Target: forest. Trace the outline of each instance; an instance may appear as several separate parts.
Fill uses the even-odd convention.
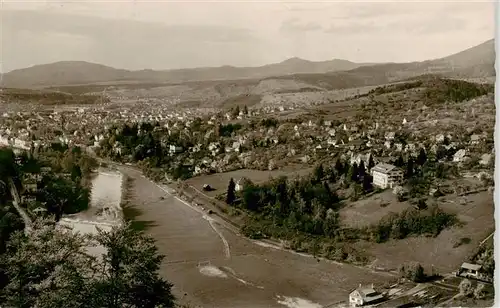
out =
[[[127,224],[115,228],[109,233],[102,232],[94,236],[82,236],[59,229],[55,223],[63,213],[69,213],[85,209],[87,200],[78,205],[79,198],[88,198],[88,189],[81,184],[82,177],[87,177],[95,164],[74,147],[63,151],[48,149],[34,157],[26,153],[17,157],[10,149],[2,148],[0,152],[0,306],[25,308],[100,307],[175,307],[175,301],[171,291],[172,285],[158,275],[158,271],[163,256],[159,255],[152,239],[133,229]],[[12,203],[13,199],[7,186],[8,178],[14,178],[20,188],[25,174],[39,174],[50,165],[51,171],[44,175],[38,190],[37,200],[39,205],[45,204],[47,211],[35,215],[30,211],[35,228],[28,233],[23,232],[24,224]],[[101,260],[87,253],[86,246],[100,244],[108,250]]]
[[[412,183],[411,188],[401,199],[411,198],[415,205],[400,213],[391,213],[373,225],[358,229],[344,227],[339,217],[339,210],[350,202],[368,194],[378,192],[372,186],[369,171],[374,165],[371,159],[366,168],[362,160],[359,166],[355,163],[350,166],[338,160],[331,166],[317,165],[310,176],[294,179],[280,177],[259,185],[248,182],[240,192],[234,192],[234,181],[229,182],[226,201],[231,206],[244,210],[251,215],[241,230],[248,236],[255,238],[269,237],[292,241],[298,238],[308,238],[313,241],[346,242],[361,240],[384,242],[390,239],[401,239],[411,236],[427,235],[436,236],[444,229],[460,223],[454,215],[446,213],[436,206],[427,205],[425,199],[426,189],[438,165],[431,156],[429,160],[423,150],[415,161],[411,157],[405,162],[400,156],[397,160],[405,167],[405,177]],[[351,191],[339,198],[337,191]]]

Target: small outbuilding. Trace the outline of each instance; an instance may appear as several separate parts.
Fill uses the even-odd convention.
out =
[[[349,296],[349,303],[351,307],[358,307],[370,304],[374,304],[379,302],[383,300],[383,295],[377,292],[373,287],[373,285],[370,287],[362,287],[361,285],[357,289],[351,292]]]
[[[461,266],[458,273],[459,276],[473,278],[477,279],[480,278],[480,274],[482,266],[481,265],[464,262]]]
[[[250,184],[251,184],[251,182],[248,178],[242,177],[235,183],[235,191],[241,191],[247,186]]]

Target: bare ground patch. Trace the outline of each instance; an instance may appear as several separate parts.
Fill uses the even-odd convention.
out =
[[[466,260],[479,244],[483,240],[494,231],[495,226],[494,219],[494,213],[493,196],[488,191],[461,197],[451,196],[441,199],[439,205],[444,210],[451,213],[456,213],[459,220],[464,222],[464,226],[458,226],[442,231],[436,238],[428,237],[413,237],[401,240],[393,240],[381,244],[362,242],[356,244],[357,248],[368,250],[377,259],[375,265],[387,268],[397,268],[400,264],[411,261],[420,262],[429,272],[432,267],[441,272],[446,273],[457,269],[460,264]],[[470,239],[469,243],[457,246],[457,242],[464,238]]]
[[[186,180],[185,183],[191,185],[197,189],[201,190],[204,184],[210,185],[214,190],[204,193],[209,196],[214,197],[219,194],[226,192],[230,180],[232,177],[234,181],[238,181],[241,177],[245,177],[249,179],[254,183],[263,183],[273,177],[286,176],[292,177],[296,174],[303,176],[304,175],[309,174],[312,168],[309,167],[300,169],[302,166],[288,166],[280,170],[267,171],[248,169],[244,169],[221,173],[199,176]]]
[[[392,212],[398,213],[412,206],[405,202],[399,202],[390,189],[382,192],[352,203],[340,210],[341,221],[348,227],[357,227],[368,226],[376,223],[383,217]]]

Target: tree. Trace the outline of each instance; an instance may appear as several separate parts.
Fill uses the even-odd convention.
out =
[[[412,262],[409,264],[401,266],[399,270],[401,277],[402,277],[414,282],[422,282],[425,280],[426,276],[423,268],[420,264],[415,262]]]
[[[325,220],[323,224],[323,231],[325,235],[333,238],[335,235],[335,231],[338,229],[339,225],[339,216],[337,212],[336,213],[333,209],[329,209],[326,211],[326,215]]]
[[[72,171],[73,167],[76,163],[76,160],[74,156],[70,150],[67,150],[61,160],[60,165],[64,171],[64,172],[69,173]]]
[[[97,160],[91,157],[84,155],[80,158],[78,165],[80,166],[82,174],[85,177],[89,175],[92,171],[92,170],[98,166],[98,164]]]
[[[158,272],[164,256],[159,254],[153,239],[134,230],[128,224],[121,227],[115,227],[109,232],[100,231],[93,239],[107,250],[103,257],[103,261],[97,264],[96,271],[103,274],[94,279],[91,284],[90,290],[93,295],[91,302],[93,307],[112,307],[116,308],[125,307],[174,307],[174,297],[171,292],[172,285],[159,276]]]
[[[375,165],[373,157],[373,155],[370,155],[368,165],[368,171],[372,171],[371,170]]]
[[[356,201],[359,199],[363,192],[363,189],[361,185],[357,183],[353,183],[350,185],[351,195],[351,199],[352,201]]]
[[[365,193],[368,192],[372,190],[372,176],[368,175],[365,175],[363,178],[363,189]]]
[[[478,283],[477,287],[475,288],[473,294],[474,292],[474,297],[479,300],[484,299],[485,295],[485,284],[483,283]]]
[[[342,163],[338,158],[335,163],[335,167],[334,167],[336,171],[338,176],[340,176],[340,175],[344,174],[344,167]]]
[[[357,182],[358,180],[358,166],[356,162],[354,162],[350,167],[347,176],[349,181],[350,180],[352,182]]]
[[[407,162],[406,175],[406,176],[408,179],[412,177],[414,173],[414,167],[413,158],[411,157],[409,157]]]
[[[31,307],[47,308],[52,307],[85,307],[85,298],[88,294],[86,282],[92,275],[91,271],[93,258],[84,253],[85,245],[82,237],[61,232],[56,230],[53,225],[37,222],[28,238],[23,232],[16,232],[7,246],[7,251],[2,259],[2,264],[6,269],[6,275],[9,282],[2,291],[1,305],[24,308]]]
[[[393,192],[397,197],[397,199],[400,203],[401,202],[405,201],[405,192],[403,188],[403,187],[398,185],[394,187]]]
[[[46,180],[50,181],[41,189],[41,196],[47,204],[47,210],[50,214],[54,214],[57,221],[60,219],[63,213],[69,214],[78,212],[87,208],[89,201],[89,191],[85,188],[62,177],[47,178]]]
[[[232,115],[233,117],[237,117],[239,115],[240,111],[240,109],[238,105],[232,110]]]
[[[325,191],[326,200],[326,204],[327,208],[330,208],[340,201],[338,196],[336,192],[332,192],[329,185],[325,182],[323,185],[324,193]]]
[[[230,205],[232,205],[234,202],[236,198],[235,193],[235,186],[236,186],[234,181],[232,177],[229,182],[227,192],[226,199],[226,203]]]
[[[334,183],[337,179],[337,177],[336,172],[334,168],[328,168],[327,174],[327,178],[330,183]]]
[[[416,161],[419,166],[423,166],[427,160],[427,156],[425,150],[422,148],[421,148],[417,157],[417,161]]]
[[[248,115],[248,109],[247,105],[244,105],[244,110],[243,111],[245,115]]]
[[[445,135],[443,142],[444,145],[447,146],[450,144],[450,139],[446,136]]]
[[[73,165],[71,171],[71,179],[75,182],[82,177],[82,173],[81,168],[77,165]]]
[[[14,176],[17,174],[16,170],[15,155],[13,151],[11,149],[7,148],[0,148],[0,179],[3,178],[7,177]]]
[[[472,286],[472,284],[468,279],[464,279],[460,282],[459,286],[460,294],[467,297],[473,294],[474,290]]]
[[[152,307],[174,307],[174,298],[171,292],[172,285],[159,276],[158,271],[163,256],[159,255],[152,239],[130,228],[129,224],[119,227],[115,227],[108,233],[102,232],[89,238],[61,230],[52,222],[38,220],[29,236],[20,231],[14,234],[0,265],[5,268],[8,282],[1,294],[0,305],[11,307],[29,307],[48,308],[79,307],[85,308],[98,307]],[[101,259],[88,254],[87,246],[92,243],[102,245],[106,250]]]
[[[320,164],[314,169],[313,176],[314,177],[313,180],[316,184],[317,183],[321,182],[325,176],[325,172],[324,168],[322,164]]]
[[[401,155],[399,155],[394,164],[395,166],[399,167],[403,167],[404,165],[404,161]]]
[[[361,160],[359,165],[358,168],[358,180],[362,180],[365,176],[366,173],[364,161],[362,160]]]

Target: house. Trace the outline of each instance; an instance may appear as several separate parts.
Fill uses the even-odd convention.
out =
[[[481,270],[482,266],[481,265],[464,262],[461,266],[458,272],[458,276],[459,276],[478,279],[481,275]]]
[[[395,132],[389,132],[385,134],[385,139],[388,140],[394,140],[395,138]]]
[[[31,182],[27,183],[24,183],[24,187],[26,192],[31,193],[33,193],[37,191],[38,187],[37,183],[35,182]]]
[[[492,159],[492,154],[490,154],[486,153],[481,156],[481,159],[479,163],[482,165],[488,165]]]
[[[22,196],[21,197],[21,201],[23,204],[32,203],[36,202],[36,197],[34,196],[28,196],[24,195]]]
[[[454,154],[453,159],[454,162],[461,162],[465,161],[466,157],[466,153],[467,154],[465,149],[460,149],[462,150],[459,150]]]
[[[327,144],[330,145],[335,146],[337,142],[336,139],[330,138],[327,139]]]
[[[0,145],[7,146],[11,145],[10,144],[10,137],[7,135],[0,135]]]
[[[375,291],[373,285],[370,287],[359,287],[355,290],[350,293],[349,298],[349,303],[351,307],[358,307],[370,304],[375,304],[383,299],[383,295]]]
[[[51,172],[52,171],[51,167],[45,166],[46,167],[41,167],[40,170],[42,175],[45,175]]]
[[[170,145],[169,148],[169,153],[172,154],[179,153],[183,151],[183,148],[179,146],[174,145]]]
[[[403,171],[395,166],[390,164],[381,163],[372,168],[371,172],[373,177],[373,185],[379,187],[383,189],[387,188],[391,188],[401,182],[403,178]]]
[[[474,134],[470,136],[470,143],[471,145],[475,145],[479,144],[479,143],[481,139],[480,135]]]
[[[236,182],[235,187],[235,191],[242,191],[245,187],[246,186],[251,183],[250,180],[244,177],[242,177]]]
[[[445,139],[445,136],[442,134],[438,134],[437,136],[436,134],[435,141],[438,143],[443,143]]]

